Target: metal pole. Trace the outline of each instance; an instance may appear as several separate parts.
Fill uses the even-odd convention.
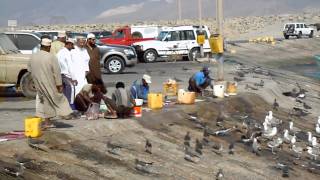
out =
[[[216,0],[216,9],[217,17],[216,15],[217,23],[217,32],[223,39],[223,0]],[[224,57],[223,53],[219,53],[217,56],[218,63],[218,81],[223,81],[224,79]]]
[[[199,19],[200,27],[200,31],[201,35],[203,33],[202,20],[202,0],[198,0],[198,5]],[[201,44],[200,47],[200,56],[201,58],[204,57],[203,44]]]

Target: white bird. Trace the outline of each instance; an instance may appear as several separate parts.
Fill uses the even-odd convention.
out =
[[[278,148],[283,142],[282,138],[276,138],[278,139],[274,139],[274,140],[267,143],[268,147],[271,148],[272,152],[272,154],[276,154],[274,152],[274,148]]]
[[[319,149],[310,147],[307,147],[307,150],[308,154],[312,156],[315,161],[319,155]]]
[[[284,131],[284,135],[283,138],[284,136],[284,141],[289,144],[290,142],[291,144],[293,140],[294,142],[293,144],[294,144],[296,139],[295,140],[295,136],[293,136],[289,135],[289,132],[286,128]]]
[[[319,148],[319,143],[318,145],[317,138],[316,137],[312,137],[312,143],[311,144],[313,148]]]
[[[263,124],[264,130],[265,132],[269,130],[270,129],[270,125],[269,127],[268,122],[265,121]]]
[[[294,143],[291,148],[291,150],[297,154],[297,159],[300,159],[301,155],[303,151],[303,148],[301,147],[297,147]]]
[[[312,137],[313,137],[311,132],[307,132],[308,136],[308,144],[311,145],[312,145]]]
[[[273,116],[273,112],[271,111],[269,111],[268,115],[267,115],[265,120],[269,121],[268,122],[268,124],[274,125],[278,125],[282,123],[282,121],[281,120],[274,117]]]
[[[315,130],[317,134],[320,134],[320,124],[316,124]]]
[[[302,131],[298,128],[293,126],[293,122],[291,120],[289,123],[289,131],[295,134],[296,133],[300,132]]]
[[[318,116],[318,119],[317,124],[320,124],[320,116]]]
[[[263,137],[271,139],[273,137],[277,134],[277,127],[273,127],[267,131],[263,133]]]
[[[258,155],[258,151],[260,151],[260,145],[258,143],[256,137],[255,139],[254,137],[252,146],[253,150],[253,154],[254,152],[257,156]]]

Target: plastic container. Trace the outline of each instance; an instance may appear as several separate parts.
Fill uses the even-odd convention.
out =
[[[198,35],[197,38],[197,42],[199,45],[203,45],[205,42],[205,35]]]
[[[194,104],[195,102],[196,95],[195,92],[187,92],[181,89],[180,91],[179,89],[178,96],[178,103],[183,104]]]
[[[40,118],[34,117],[30,117],[25,119],[25,136],[28,137],[34,138],[39,137],[42,135],[41,125],[42,119]]]
[[[148,108],[153,109],[161,109],[163,106],[163,97],[162,93],[149,93],[148,96]]]
[[[142,107],[140,106],[135,106],[133,109],[133,115],[136,117],[142,117]]]
[[[170,84],[172,83],[164,83],[163,86],[163,92],[165,96],[176,96],[178,93],[178,89],[179,85],[176,83]]]
[[[214,85],[214,95],[220,98],[224,98],[224,94],[225,86],[222,84],[217,84],[219,85]]]
[[[237,95],[237,83],[235,82],[227,82],[227,90],[226,90],[228,95]]]
[[[135,102],[136,106],[142,106],[143,104],[143,99],[135,99]]]
[[[222,53],[224,52],[223,45],[223,38],[222,36],[218,34],[214,34],[213,36],[212,34],[209,40],[211,51],[213,53],[217,54]]]

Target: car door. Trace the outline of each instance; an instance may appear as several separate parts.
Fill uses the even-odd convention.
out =
[[[18,48],[22,54],[32,54],[32,50],[40,43],[40,40],[34,36],[27,34],[18,34],[17,36],[17,40]]]
[[[0,83],[4,83],[6,80],[6,74],[7,72],[6,67],[6,63],[5,56],[2,51],[0,46]]]
[[[196,40],[196,36],[193,30],[182,30],[184,31],[180,31],[180,40],[179,47],[181,54],[188,54],[191,49],[195,47],[196,47],[200,46],[198,45]]]
[[[180,42],[180,36],[179,31],[170,31],[166,37],[164,41],[163,47],[162,47],[165,52],[164,54],[166,55],[179,54],[181,53],[179,52],[181,47]],[[159,50],[162,51],[162,49]]]

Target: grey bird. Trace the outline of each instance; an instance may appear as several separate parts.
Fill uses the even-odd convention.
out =
[[[202,151],[203,147],[202,143],[197,139],[196,140],[195,151],[201,155],[202,155]]]
[[[221,180],[225,177],[224,176],[222,169],[219,169],[217,174],[216,175],[216,180]]]
[[[233,128],[229,128],[229,129],[220,130],[213,132],[213,135],[216,136],[225,136],[230,132],[234,129]]]
[[[234,148],[235,144],[233,141],[231,144],[230,142],[229,148],[229,152],[227,152],[231,155],[235,154],[234,153]]]
[[[3,167],[4,172],[9,175],[15,177],[23,177],[25,166],[24,168],[23,163],[19,163],[19,167]]]
[[[148,154],[152,154],[152,146],[151,142],[147,139],[146,141],[145,148],[145,152],[150,153]]]
[[[274,110],[278,111],[279,107],[279,102],[278,104],[276,97],[274,100],[273,106],[273,110]]]
[[[303,105],[304,109],[311,109],[313,108],[304,102]]]
[[[111,154],[118,155],[119,157],[120,153],[121,148],[123,148],[123,146],[119,144],[111,143],[109,140],[107,143],[108,152]]]
[[[44,148],[40,147],[44,142],[40,141],[36,141],[35,139],[29,138],[28,139],[28,146],[36,150],[47,152]]]
[[[256,153],[254,154],[259,155],[260,147],[260,145],[258,143],[256,138],[254,138],[253,141],[252,147],[253,153]]]
[[[136,159],[135,160],[135,169],[141,172],[146,173],[152,173],[151,166],[152,168],[153,162],[146,162]]]
[[[261,79],[259,83],[254,83],[254,86],[260,87],[264,87],[264,81],[262,80]]]
[[[187,147],[189,146],[185,147],[185,154],[184,158],[185,160],[193,163],[197,163],[200,159],[201,154],[198,153],[194,151],[189,147]]]
[[[184,138],[184,144],[185,146],[189,146],[190,148],[190,143],[191,139],[190,132],[187,132],[187,133]]]

